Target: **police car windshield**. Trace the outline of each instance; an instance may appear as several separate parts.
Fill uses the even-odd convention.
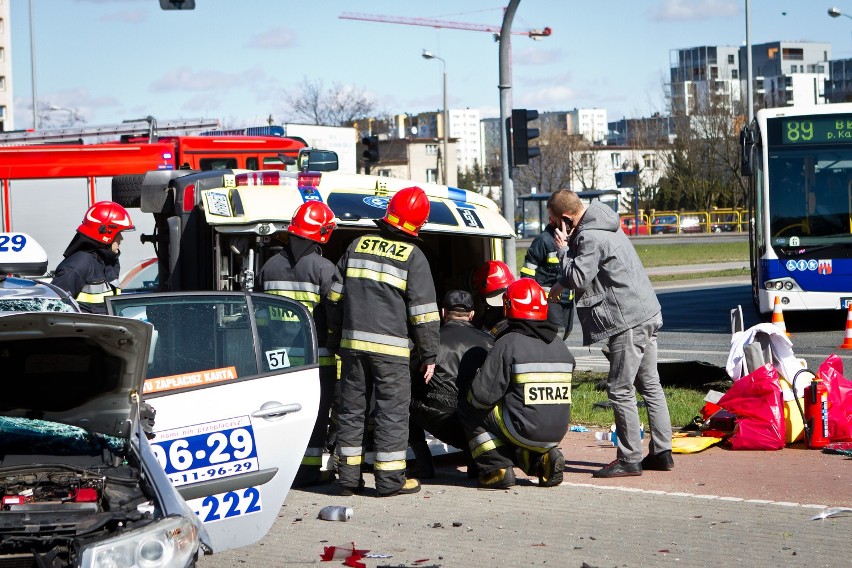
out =
[[[0,298],[0,312],[64,312],[73,313],[79,311],[71,305],[61,299],[55,298]]]

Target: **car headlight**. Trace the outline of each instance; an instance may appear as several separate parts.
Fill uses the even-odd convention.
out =
[[[120,536],[95,543],[83,549],[81,566],[86,567],[109,568],[146,568],[180,566],[186,566],[197,552],[200,542],[197,529],[191,521],[182,517],[172,516],[147,526],[141,529],[128,532]]]

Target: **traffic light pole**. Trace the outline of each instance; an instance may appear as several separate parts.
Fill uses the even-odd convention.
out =
[[[504,241],[503,250],[504,261],[509,267],[512,273],[517,275],[515,228],[515,198],[511,170],[510,157],[512,152],[510,143],[509,118],[512,106],[511,39],[511,32],[512,22],[520,0],[511,0],[504,14],[500,35],[499,58],[499,83],[498,87],[500,95],[501,155],[502,193],[503,214],[512,229],[512,237]]]

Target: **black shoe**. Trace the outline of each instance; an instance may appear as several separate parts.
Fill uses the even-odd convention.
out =
[[[674,468],[674,463],[671,450],[667,450],[656,454],[649,454],[642,460],[641,465],[643,470],[669,471]]]
[[[478,477],[478,487],[484,489],[507,489],[517,484],[513,468],[509,467],[495,470],[486,474],[480,474]]]
[[[563,482],[564,460],[564,456],[558,448],[551,448],[548,452],[541,457],[538,464],[538,470],[539,486],[544,487],[550,487],[559,485]]]
[[[421,485],[417,479],[406,479],[405,483],[398,490],[387,493],[378,493],[378,497],[389,497],[398,495],[403,494],[411,494],[419,492],[421,488]]]
[[[365,483],[363,477],[359,482],[358,486],[354,488],[342,485],[339,486],[339,495],[345,497],[352,496],[355,494],[363,494],[365,487]]]
[[[616,459],[605,467],[593,473],[593,478],[608,478],[634,476],[642,476],[642,463],[634,463],[626,462]]]

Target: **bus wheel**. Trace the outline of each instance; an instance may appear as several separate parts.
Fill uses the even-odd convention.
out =
[[[112,201],[126,207],[139,208],[141,203],[142,183],[144,178],[144,174],[135,174],[131,175],[117,175],[112,178]]]

